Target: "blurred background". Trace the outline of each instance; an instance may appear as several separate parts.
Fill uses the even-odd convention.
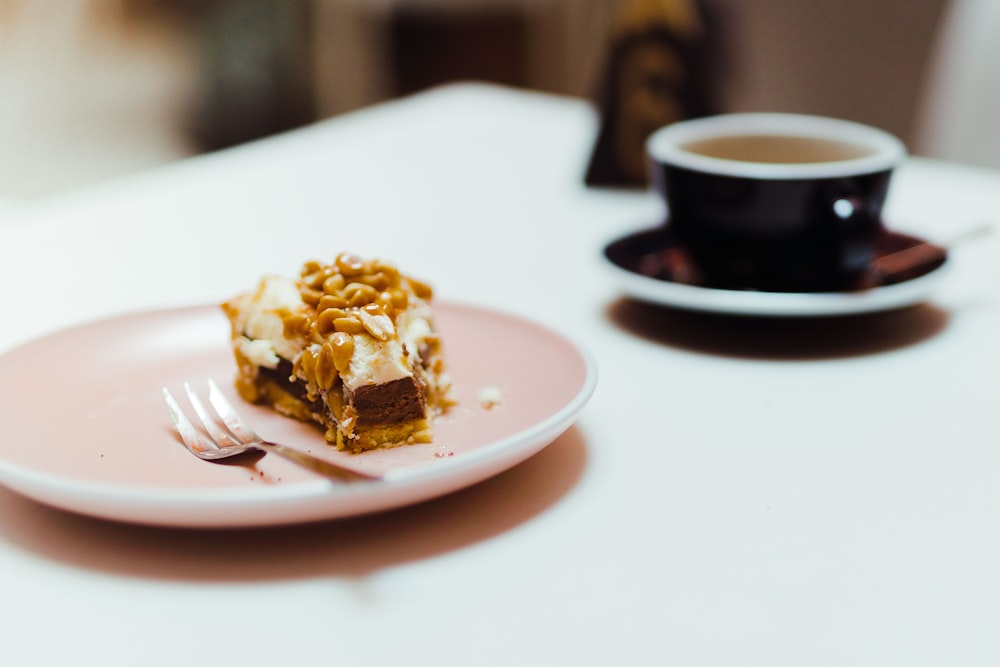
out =
[[[451,81],[478,80],[595,100],[622,6],[620,0],[0,0],[0,198],[27,199],[50,195],[135,172],[192,155],[222,149]],[[913,146],[930,63],[948,0],[703,0],[698,7],[705,18],[701,52],[708,62],[702,74],[714,111],[773,110],[819,113],[862,121],[891,130]]]

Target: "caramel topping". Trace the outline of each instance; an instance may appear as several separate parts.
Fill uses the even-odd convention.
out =
[[[338,271],[345,276],[354,276],[365,273],[365,262],[358,256],[348,253],[341,253],[335,259],[335,265]]]
[[[321,347],[316,359],[314,370],[316,383],[321,389],[328,390],[333,387],[339,375],[337,369],[335,362],[335,351],[332,345],[328,342]]]
[[[309,317],[301,312],[284,317],[283,322],[283,334],[287,339],[304,338],[308,336],[311,330],[311,322]]]
[[[284,317],[285,336],[305,338],[324,346],[332,336],[338,336],[339,357],[344,359],[346,346],[343,341],[353,335],[366,334],[377,340],[384,341],[396,336],[396,316],[408,306],[411,298],[430,299],[434,292],[428,284],[402,274],[394,265],[379,259],[363,259],[351,253],[341,253],[329,264],[315,260],[305,262],[299,272],[299,291],[308,309]],[[315,360],[319,367],[315,374],[331,381],[329,368],[340,368],[344,372],[345,364],[324,365]],[[311,360],[303,363],[310,365],[309,376],[313,376]],[[345,358],[350,362],[350,353]]]
[[[338,332],[333,335],[328,343],[332,350],[334,363],[339,373],[344,373],[348,371],[354,350],[354,340],[351,335],[343,332]]]

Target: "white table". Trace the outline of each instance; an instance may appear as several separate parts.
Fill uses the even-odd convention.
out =
[[[178,531],[113,524],[51,510],[0,488],[0,663],[136,665],[218,664],[793,665],[988,665],[1000,659],[995,624],[1000,612],[1000,453],[996,420],[1000,381],[1000,250],[994,237],[954,249],[952,271],[930,304],[870,318],[789,323],[707,318],[645,307],[621,299],[600,270],[599,250],[607,239],[659,221],[662,205],[649,194],[587,190],[580,182],[597,123],[585,102],[480,86],[455,86],[353,114],[286,135],[10,211],[0,221],[0,280],[4,286],[0,352],[54,329],[117,313],[214,298],[247,288],[264,271],[294,272],[303,259],[347,249],[388,258],[433,282],[440,298],[481,302],[558,327],[590,351],[599,366],[599,387],[574,427],[543,452],[507,473],[454,496],[368,518],[259,531]],[[899,228],[940,240],[1000,213],[1000,173],[916,159],[899,171],[887,216]]]

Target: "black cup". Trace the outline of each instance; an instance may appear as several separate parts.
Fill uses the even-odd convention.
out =
[[[728,114],[676,123],[654,132],[646,143],[653,183],[664,198],[668,209],[667,233],[690,254],[709,287],[789,292],[817,292],[849,290],[872,265],[877,241],[885,231],[881,215],[892,171],[907,154],[902,143],[892,135],[872,127],[837,119],[791,114]]]

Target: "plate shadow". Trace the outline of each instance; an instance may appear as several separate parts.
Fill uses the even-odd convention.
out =
[[[438,556],[491,538],[533,519],[555,504],[578,483],[587,464],[586,439],[575,425],[546,448],[518,466],[467,489],[413,506],[352,519],[270,528],[222,530],[175,529],[122,524],[68,513],[41,505],[0,487],[0,540],[49,560],[75,567],[130,577],[201,582],[228,582],[290,580],[332,576],[360,578],[385,568]]]

